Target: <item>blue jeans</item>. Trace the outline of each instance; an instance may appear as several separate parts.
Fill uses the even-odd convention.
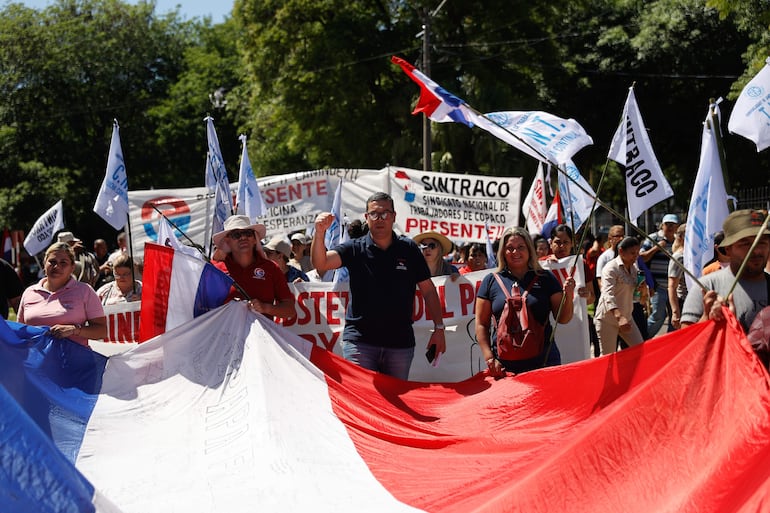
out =
[[[389,348],[345,341],[343,339],[342,346],[342,353],[344,358],[364,368],[392,376],[407,381],[412,360],[414,356],[415,348]]]
[[[657,282],[655,292],[651,299],[651,312],[647,320],[647,331],[650,338],[654,337],[662,327],[667,315],[667,312],[669,308],[667,287],[661,286]],[[671,331],[672,327],[670,324],[668,331]]]

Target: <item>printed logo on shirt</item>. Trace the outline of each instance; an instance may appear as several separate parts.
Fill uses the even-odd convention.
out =
[[[406,259],[400,258],[397,261],[396,266],[396,270],[400,270],[404,271],[408,270],[406,263]]]
[[[265,270],[259,267],[256,267],[253,273],[253,277],[256,279],[263,280],[265,279],[266,274]]]

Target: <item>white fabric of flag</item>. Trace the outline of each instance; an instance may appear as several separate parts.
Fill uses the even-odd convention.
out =
[[[58,202],[37,219],[24,241],[24,247],[30,255],[35,255],[44,250],[52,243],[54,234],[64,228],[64,223],[63,204],[61,199]]]
[[[635,225],[641,214],[656,204],[674,195],[673,190],[663,174],[651,144],[637,104],[632,86],[629,91],[625,105],[621,122],[615,133],[609,150],[608,159],[618,162],[624,168],[629,218]]]
[[[595,192],[587,180],[583,177],[575,164],[571,160],[564,164],[563,172],[559,172],[558,177],[559,193],[565,214],[564,223],[570,226],[576,232],[590,216],[594,204]]]
[[[699,165],[689,205],[685,234],[683,260],[684,266],[696,276],[700,277],[702,269],[713,256],[714,233],[722,229],[723,222],[729,214],[723,172],[715,131],[719,129],[719,106],[713,105],[710,109],[704,122]],[[698,286],[689,275],[685,274],[688,290],[692,290]],[[715,110],[715,116],[711,117],[711,108]],[[713,119],[717,119],[715,125]]]
[[[206,172],[206,186],[211,191],[215,191],[214,206],[214,215],[213,232],[215,233],[222,230],[225,219],[231,215],[232,211],[232,197],[228,177],[217,136],[213,122],[213,118],[209,116],[204,119],[207,124],[207,136],[208,150]]]
[[[197,249],[180,243],[174,229],[169,221],[164,217],[159,218],[158,231],[158,236],[157,243],[198,259],[203,261],[203,254]]]
[[[536,173],[529,191],[524,200],[522,208],[526,222],[527,230],[531,233],[541,233],[543,228],[547,211],[545,193],[544,164],[539,161]]]
[[[239,138],[243,145],[236,198],[236,213],[246,215],[252,222],[258,217],[266,215],[266,209],[260,192],[258,183],[253,172],[247,150],[247,135],[241,134]]]
[[[738,134],[751,140],[756,144],[758,153],[770,146],[770,56],[762,69],[743,89],[732,111],[728,125],[728,130],[732,133]]]
[[[568,162],[582,148],[593,143],[592,139],[578,122],[573,119],[566,119],[541,111],[509,111],[488,113],[483,116],[490,120],[507,134],[506,142],[520,149],[522,145],[534,149],[539,156],[538,160],[550,162],[557,166]]]
[[[95,202],[93,210],[116,230],[123,229],[128,220],[129,205],[128,200],[128,184],[126,171],[119,134],[119,127],[117,121],[114,122],[105,176]]]

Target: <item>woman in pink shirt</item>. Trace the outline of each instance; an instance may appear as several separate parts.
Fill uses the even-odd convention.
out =
[[[50,334],[57,338],[67,338],[87,347],[89,339],[103,339],[106,335],[106,319],[100,300],[91,286],[77,280],[72,276],[75,258],[73,251],[67,243],[55,243],[49,247],[45,254],[44,263],[45,277],[38,283],[27,288],[22,295],[17,319],[22,323],[38,326],[50,326]]]

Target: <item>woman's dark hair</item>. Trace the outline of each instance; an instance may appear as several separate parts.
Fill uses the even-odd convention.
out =
[[[640,242],[636,237],[630,236],[625,236],[617,246],[615,252],[615,256],[617,256],[619,252],[619,249],[627,250],[636,247],[640,247]]]
[[[573,231],[568,225],[564,224],[560,224],[553,228],[550,235],[551,239],[555,238],[557,233],[563,232],[567,234],[570,239],[573,239]]]

